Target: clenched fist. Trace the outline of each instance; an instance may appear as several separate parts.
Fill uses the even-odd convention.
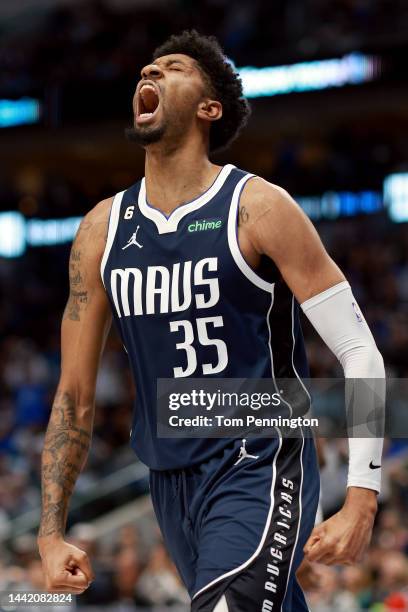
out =
[[[345,503],[341,510],[325,521],[314,528],[304,548],[305,558],[310,562],[317,562],[329,565],[339,564],[344,565],[350,565],[360,562],[367,549],[371,539],[373,525],[377,507],[376,492],[362,488],[349,488]]]
[[[84,592],[89,586],[94,578],[94,576],[89,559],[86,553],[80,549],[66,542],[60,537],[56,538],[48,537],[42,537],[38,539],[39,550],[42,561],[46,587],[47,592],[60,592],[78,595]]]

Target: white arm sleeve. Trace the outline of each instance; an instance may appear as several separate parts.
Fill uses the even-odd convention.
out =
[[[349,283],[344,281],[301,303],[302,310],[326,344],[338,359],[343,367],[345,378],[358,379],[373,379],[372,386],[377,406],[384,416],[385,400],[385,371],[382,357],[377,348],[373,337],[353,295]],[[368,437],[349,437],[349,461],[348,486],[364,487],[380,492],[381,478],[381,462],[383,438],[374,438],[367,428]]]

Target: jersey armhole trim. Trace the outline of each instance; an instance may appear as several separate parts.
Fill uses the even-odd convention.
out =
[[[239,246],[238,237],[238,211],[241,194],[244,187],[248,180],[257,176],[253,174],[248,174],[240,179],[235,188],[232,197],[228,219],[228,243],[231,254],[236,264],[240,270],[248,280],[258,287],[272,294],[275,283],[269,283],[262,278],[252,269],[243,256]]]
[[[125,191],[117,193],[114,197],[111,207],[108,225],[108,232],[107,239],[103,255],[101,260],[100,271],[103,285],[105,286],[104,279],[104,273],[106,265],[113,243],[116,234],[119,221],[120,212],[122,199]]]

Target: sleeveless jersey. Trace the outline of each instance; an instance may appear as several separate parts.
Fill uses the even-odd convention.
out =
[[[128,356],[136,388],[130,443],[139,458],[152,469],[161,470],[184,468],[203,462],[222,450],[232,440],[224,438],[157,438],[156,384],[157,378],[198,377],[259,378],[307,376],[307,366],[302,334],[299,321],[299,306],[271,260],[263,256],[259,270],[254,271],[245,260],[238,245],[237,232],[240,194],[247,180],[254,176],[231,165],[222,168],[212,186],[196,199],[176,208],[168,217],[147,202],[145,178],[115,196],[111,209],[106,247],[101,264],[101,275],[113,312],[113,316]]]

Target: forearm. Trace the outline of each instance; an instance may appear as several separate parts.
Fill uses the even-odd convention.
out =
[[[374,340],[347,282],[342,282],[308,300],[302,304],[302,308],[317,331],[342,364],[346,381],[346,401],[349,432],[349,445],[350,457],[348,486],[371,489],[379,493],[385,410],[385,373],[383,360],[375,344]]]
[[[94,410],[92,401],[83,402],[75,399],[74,393],[60,386],[55,397],[45,439],[42,455],[41,473],[42,485],[42,508],[40,526],[38,538],[55,537],[63,537],[66,525],[69,501],[77,479],[87,459],[91,440]]]
[[[345,506],[349,506],[359,510],[359,511],[369,519],[376,514],[378,506],[377,497],[377,492],[373,489],[356,486],[348,486],[345,501]]]

